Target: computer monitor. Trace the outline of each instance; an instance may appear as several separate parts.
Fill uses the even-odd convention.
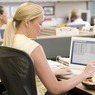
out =
[[[91,26],[95,25],[95,16],[92,16],[90,22]]]
[[[72,37],[71,41],[70,56],[70,63],[73,64],[81,65],[85,65],[90,62],[94,60],[95,60],[95,38],[91,38],[81,37]]]
[[[90,21],[90,11],[88,10],[81,10],[81,18],[85,21],[91,22]]]

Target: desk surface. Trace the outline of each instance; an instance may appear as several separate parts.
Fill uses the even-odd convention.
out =
[[[91,90],[87,89],[80,83],[80,84],[75,87],[81,90],[79,91],[82,91],[87,93],[89,93],[85,95],[95,95],[95,90]],[[59,80],[63,80],[65,78],[58,78]]]
[[[84,95],[95,95],[95,90],[90,90],[85,88],[82,84],[81,82],[79,85],[76,86],[76,88],[78,88],[80,90],[81,93],[84,92],[88,94],[84,94]],[[64,77],[64,76],[57,76],[58,80],[68,79],[68,78],[66,78],[66,76]],[[68,74],[67,77],[68,77]],[[62,64],[60,66],[62,65]],[[72,75],[71,75],[73,77]],[[53,64],[53,63],[52,63]],[[83,94],[82,94],[83,95]]]

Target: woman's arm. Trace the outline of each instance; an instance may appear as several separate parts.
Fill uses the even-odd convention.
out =
[[[86,78],[90,76],[94,71],[95,73],[95,61],[92,65],[91,63],[87,65],[90,65],[88,66],[87,67],[84,71],[84,72],[77,76],[73,78],[68,80],[58,81],[57,80],[51,69],[48,64],[47,61],[46,57],[43,50],[41,46],[38,46],[32,53],[31,55],[34,61],[35,65],[36,72],[40,79],[43,83],[49,92],[50,92],[54,95],[56,94],[56,95],[61,93],[66,92],[73,88],[81,82]]]
[[[67,68],[56,68],[52,69],[52,71],[54,74],[54,75],[58,76],[56,75],[61,75],[72,74],[72,72],[69,68],[65,67]]]

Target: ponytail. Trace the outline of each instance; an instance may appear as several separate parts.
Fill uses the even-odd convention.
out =
[[[2,43],[3,46],[12,47],[13,42],[16,31],[15,24],[14,26],[15,23],[13,19],[11,20],[10,21],[6,26],[4,33],[4,38],[3,36],[4,40],[3,38],[3,45]]]

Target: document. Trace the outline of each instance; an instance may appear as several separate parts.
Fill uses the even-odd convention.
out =
[[[53,68],[65,68],[68,67],[56,61],[48,60],[47,60],[50,67]]]

